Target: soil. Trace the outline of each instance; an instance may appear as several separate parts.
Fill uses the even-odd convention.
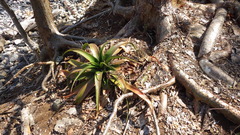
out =
[[[51,78],[47,81],[47,85],[48,91],[43,91],[41,87],[41,83],[44,78],[42,74],[40,66],[36,66],[27,71],[16,79],[4,89],[0,91],[0,134],[22,134],[25,121],[23,117],[24,109],[28,109],[28,115],[34,119],[29,123],[31,134],[58,134],[79,135],[102,134],[104,131],[109,118],[113,110],[114,100],[124,93],[119,90],[110,91],[107,97],[103,96],[101,100],[106,102],[100,112],[98,117],[95,116],[95,98],[93,93],[80,104],[75,106],[73,97],[66,99],[62,97],[69,94],[69,90],[66,79],[62,76],[58,74],[57,79]],[[149,88],[169,81],[173,76],[171,69],[171,60],[169,57],[169,52],[174,53],[173,59],[179,62],[179,68],[183,70],[201,86],[211,91],[229,104],[236,106],[240,111],[240,93],[239,88],[231,88],[226,84],[212,79],[205,75],[199,66],[197,60],[197,56],[203,35],[205,30],[198,29],[194,32],[194,28],[198,26],[206,30],[214,15],[214,10],[211,10],[211,5],[207,10],[199,8],[191,8],[182,6],[176,12],[176,14],[184,14],[192,23],[180,19],[177,26],[165,40],[157,45],[154,36],[156,31],[152,30],[145,30],[142,26],[135,30],[131,38],[125,38],[115,40],[129,40],[141,50],[141,54],[134,52],[122,52],[122,55],[131,57],[136,59],[142,64],[133,64],[126,62],[122,69],[122,72],[128,81],[141,89]],[[184,87],[178,81],[173,85],[148,95],[151,99],[158,117],[161,134],[217,134],[240,134],[240,126],[230,121],[217,111],[220,108],[212,108],[208,104],[198,101],[186,91]],[[136,96],[134,96],[124,101],[118,108],[117,115],[112,123],[108,134],[124,134],[133,135],[138,134],[143,135],[148,134],[155,135],[155,129],[150,111],[148,105]],[[240,81],[240,63],[233,60],[233,56],[240,54],[240,29],[236,22],[229,16],[225,22],[221,33],[214,48],[216,50],[221,50],[230,44],[233,51],[229,56],[213,63],[222,69],[238,82]],[[110,39],[114,37],[118,32],[127,22],[123,17],[109,13],[88,21],[70,32],[70,34],[82,37],[88,37],[101,39],[105,38]],[[98,5],[104,5],[106,1],[96,1],[95,5],[87,11],[84,17],[87,18],[101,11],[106,10],[106,7]],[[161,93],[167,94],[167,108],[164,113],[160,113],[161,109]],[[153,57],[154,59],[146,59],[146,54]],[[64,68],[59,63],[57,70]],[[12,76],[8,75],[5,80],[9,80]],[[59,7],[53,4],[53,8]]]

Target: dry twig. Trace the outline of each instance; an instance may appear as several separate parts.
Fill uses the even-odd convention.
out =
[[[24,67],[15,74],[7,83],[0,88],[1,89],[12,82],[12,80],[16,78],[24,71],[29,68],[39,65],[54,65],[54,62],[53,61],[49,61],[47,62],[38,62],[30,64]]]
[[[124,99],[128,97],[133,96],[133,95],[132,91],[131,93],[124,94],[116,100],[114,105],[114,109],[110,117],[105,130],[103,134],[104,135],[106,135],[111,125],[111,123],[117,112],[117,109],[119,105]],[[150,93],[158,90],[169,86],[175,83],[175,77],[174,77],[167,82],[163,84],[158,85],[152,88],[146,89],[141,92],[146,93]],[[159,129],[157,120],[155,112],[153,112],[153,116],[155,127],[156,125],[157,134],[160,134],[160,130]]]

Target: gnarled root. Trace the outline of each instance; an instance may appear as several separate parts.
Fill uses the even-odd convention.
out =
[[[234,107],[231,105],[222,100],[221,99],[221,98],[216,95],[214,95],[208,90],[201,87],[192,79],[185,73],[180,69],[178,67],[176,63],[177,62],[173,60],[172,63],[172,68],[173,72],[176,77],[177,80],[185,87],[188,92],[193,94],[195,98],[210,105],[211,106],[217,108],[222,108],[218,110],[218,111],[225,115],[225,117],[234,122],[240,124],[240,111],[238,108]]]

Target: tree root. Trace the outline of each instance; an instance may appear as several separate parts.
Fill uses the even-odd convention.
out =
[[[130,6],[126,7],[122,6],[121,7],[120,0],[115,0],[115,4],[113,8],[113,14],[118,14],[122,16],[126,19],[131,19],[133,16],[135,12],[135,6]]]
[[[111,123],[117,112],[117,109],[120,103],[126,98],[133,96],[133,95],[132,91],[131,93],[124,94],[118,98],[115,102],[114,107],[114,109],[110,117],[104,132],[103,135],[106,135],[111,125]],[[174,77],[167,82],[163,84],[160,84],[152,88],[146,89],[141,91],[144,93],[149,93],[154,92],[158,90],[169,86],[174,84],[175,82],[175,77]],[[156,130],[157,134],[160,134],[160,131],[158,125],[157,118],[155,112],[153,114],[153,118],[155,126],[156,126]]]
[[[221,98],[216,95],[214,95],[208,90],[201,87],[188,75],[181,70],[175,60],[173,60],[171,61],[173,74],[175,75],[177,80],[186,88],[187,92],[191,93],[196,99],[208,104],[213,107],[218,108],[222,108],[218,111],[225,115],[225,117],[234,122],[240,124],[240,113],[239,109],[236,108],[222,100],[221,99]]]
[[[136,28],[139,21],[139,17],[137,16],[136,16],[132,18],[120,31],[116,34],[114,38],[125,37],[127,37],[131,35]]]
[[[225,20],[227,13],[227,11],[223,8],[219,8],[216,12],[216,14],[209,27],[207,30],[201,45],[200,50],[198,56],[199,58],[208,53],[211,52],[211,51],[220,32],[223,24]]]
[[[220,80],[232,86],[236,83],[235,82],[233,78],[232,78],[227,74],[219,68],[217,67],[213,64],[207,59],[201,59],[199,62],[199,64],[203,71],[209,76],[215,80]]]
[[[82,44],[87,43],[94,43],[98,45],[102,44],[107,41],[107,39],[103,39],[89,38],[76,36],[70,35],[65,35],[64,33],[63,37],[67,39],[73,39],[78,41],[82,43]]]
[[[54,61],[51,65],[50,63],[50,66],[49,70],[47,74],[43,80],[41,85],[43,90],[46,92],[48,91],[47,86],[46,88],[46,83],[50,76],[51,76],[51,72],[53,77],[54,77],[53,73],[54,75]]]

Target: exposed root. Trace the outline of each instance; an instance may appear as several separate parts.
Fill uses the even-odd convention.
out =
[[[134,15],[135,10],[135,6],[131,6],[127,7],[119,6],[120,5],[116,6],[115,7],[113,11],[113,14],[118,14],[123,16],[124,18],[129,19]]]
[[[47,92],[48,90],[46,86],[46,83],[50,76],[51,76],[51,72],[53,75],[52,75],[54,78],[54,61],[50,66],[48,73],[43,80],[41,85],[43,90]]]
[[[117,112],[117,109],[119,105],[125,98],[133,96],[133,95],[132,91],[131,93],[124,94],[116,100],[114,105],[114,109],[110,117],[105,130],[103,134],[104,135],[106,135],[111,125],[111,123]],[[158,85],[152,88],[146,89],[141,91],[144,93],[150,93],[158,90],[169,86],[174,84],[175,82],[175,77],[174,77],[167,82],[163,84]],[[158,121],[154,110],[153,112],[153,118],[156,129],[157,134],[160,135],[160,130],[158,125]]]
[[[199,62],[199,64],[203,71],[209,76],[215,80],[220,80],[232,86],[233,86],[235,82],[233,78],[232,78],[222,70],[221,69],[217,67],[213,64],[207,59],[201,59]]]
[[[104,11],[90,17],[80,21],[66,28],[62,31],[60,32],[63,33],[67,33],[76,27],[83,23],[95,18],[100,16],[111,11],[112,9],[113,8],[108,8],[108,9]]]
[[[125,37],[127,37],[131,35],[136,28],[139,21],[139,17],[137,16],[136,16],[132,18],[120,31],[116,34],[114,38]]]
[[[107,39],[103,39],[102,41],[102,39],[90,38],[76,36],[70,35],[64,35],[63,37],[67,39],[73,39],[81,42],[82,44],[87,43],[94,43],[98,45],[103,44],[105,42],[106,42]]]
[[[113,14],[117,14],[121,15],[126,19],[131,19],[133,17],[135,10],[135,6],[130,6],[126,7],[122,6],[121,7],[120,0],[115,0],[115,4],[113,10]]]
[[[210,105],[211,106],[217,108],[221,108],[223,109],[219,110],[221,113],[225,115],[225,117],[236,123],[240,124],[240,113],[239,109],[236,108],[222,100],[221,99],[221,98],[216,95],[214,95],[208,90],[201,87],[192,79],[191,80],[191,76],[188,75],[178,68],[178,66],[177,62],[173,60],[171,64],[172,64],[172,68],[173,72],[176,77],[176,78],[186,89],[189,93],[193,94],[195,98]]]
[[[211,23],[208,29],[207,30],[201,45],[200,50],[198,56],[199,57],[201,57],[206,54],[210,52],[211,52],[211,51],[220,32],[223,24],[225,20],[227,13],[227,11],[223,8],[219,8],[216,12],[216,14]]]
[[[47,62],[38,62],[30,64],[24,67],[15,74],[7,83],[0,88],[1,89],[6,86],[10,84],[13,80],[14,79],[18,77],[22,72],[29,68],[39,65],[54,65],[54,62],[53,61],[49,61]]]

